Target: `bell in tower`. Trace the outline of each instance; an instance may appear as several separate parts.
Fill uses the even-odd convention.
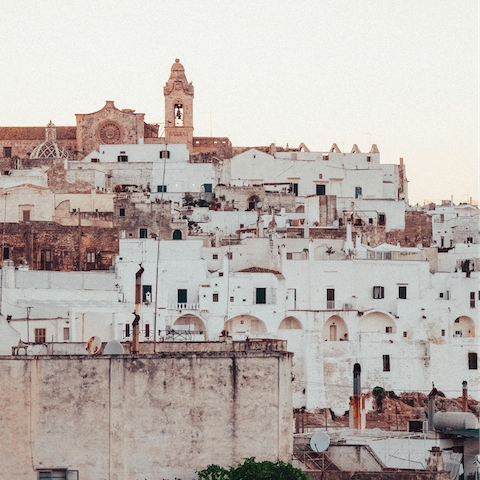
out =
[[[193,106],[194,88],[191,82],[188,83],[183,66],[177,58],[171,68],[171,74],[164,88],[165,104],[165,137],[166,143],[175,144],[186,144],[190,152],[193,153]]]

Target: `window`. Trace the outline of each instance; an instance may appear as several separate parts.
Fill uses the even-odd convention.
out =
[[[329,159],[329,155],[327,154],[323,154],[323,161],[328,161]]]
[[[445,329],[442,329],[441,332],[441,336],[445,336]]]
[[[231,252],[227,252],[227,258],[228,260],[232,260],[233,258],[233,253]]]
[[[174,114],[175,116],[174,121],[174,125],[177,126],[183,126],[183,104],[175,104],[174,109]]]
[[[386,223],[386,218],[385,214],[382,213],[378,215],[378,224],[382,226],[384,226]]]
[[[119,211],[119,216],[121,217],[125,217],[125,208],[120,208]]]
[[[3,252],[3,259],[5,260],[9,259],[9,247],[4,247]]]
[[[362,195],[362,187],[355,187],[355,198],[360,198],[358,197]]]
[[[125,337],[129,337],[130,335],[130,324],[128,323],[126,324],[125,325]]]
[[[373,218],[369,218],[369,224],[373,224]]]
[[[382,286],[374,286],[373,289],[373,299],[383,299],[384,297],[384,287]]]
[[[295,196],[298,196],[298,183],[292,183],[290,187],[290,191],[294,193]]]
[[[469,242],[470,244],[473,243],[473,237],[467,237],[467,243],[466,241],[467,245]]]
[[[363,225],[362,224],[362,220],[358,218],[356,220],[355,218],[354,225],[359,226]]]
[[[316,187],[316,195],[320,196],[321,195],[325,195],[326,193],[326,186],[323,184],[317,184]]]
[[[398,289],[398,298],[401,299],[407,299],[407,287],[405,286],[399,286]]]
[[[256,304],[266,304],[266,288],[256,288]]]
[[[286,255],[286,259],[288,260],[292,260],[293,258],[293,253],[289,252],[291,253],[287,253]]]
[[[162,150],[164,151],[160,151],[160,158],[166,158],[164,159],[170,158],[170,152],[167,150]]]
[[[22,215],[23,221],[30,221],[30,210],[23,210]]]
[[[407,338],[407,333],[405,330],[403,333],[403,337],[406,338]]]
[[[150,337],[150,324],[146,324],[145,327],[145,337]]]
[[[187,289],[178,289],[177,294],[177,303],[181,304],[182,303],[187,303]]]
[[[444,298],[444,293],[442,292],[440,292],[439,296],[440,298]]]
[[[175,229],[177,230],[174,230],[172,238],[174,240],[182,240],[182,234],[181,230]]]
[[[41,250],[40,261],[40,269],[43,270],[52,270],[52,255],[51,250]]]
[[[327,309],[334,309],[335,307],[335,290],[332,288],[327,288]]]
[[[468,355],[468,365],[470,370],[477,370],[478,368],[478,360],[477,353],[475,352],[469,352]]]
[[[371,156],[367,156],[366,159],[367,162],[371,162]]]
[[[119,162],[128,162],[128,156],[126,155],[118,155],[117,160]]]
[[[219,295],[218,293],[214,293],[213,296],[213,302],[218,302],[219,300]]]
[[[12,154],[12,147],[4,147],[4,157],[9,158],[11,158]]]
[[[36,328],[34,329],[35,343],[45,343],[46,341],[46,329],[44,328]]]
[[[142,290],[142,301],[145,303],[151,303],[152,299],[152,286],[150,285],[143,285]]]
[[[212,184],[204,184],[204,192],[207,193],[212,193]]]
[[[87,270],[94,270],[96,266],[96,255],[95,251],[87,251],[86,258],[87,265],[86,266]]]
[[[70,331],[69,327],[64,327],[63,330],[63,340],[65,341],[69,341],[70,339]]]
[[[68,480],[78,480],[78,471],[68,471],[64,469],[55,469],[51,470],[42,470],[38,471],[38,480]],[[68,478],[67,476],[68,473]]]
[[[470,308],[475,308],[475,292],[470,292]]]
[[[383,355],[383,371],[385,372],[389,372],[390,370],[390,359],[389,355]]]
[[[146,239],[147,237],[147,233],[148,233],[146,228],[140,228],[139,233],[139,238],[141,238]]]
[[[393,333],[393,328],[390,326],[386,326],[385,328],[385,332],[388,333]]]
[[[219,272],[219,277],[223,277],[224,273],[223,275],[223,272]]]
[[[159,193],[163,192],[167,192],[167,186],[165,185],[158,185],[157,188],[157,192]]]
[[[91,158],[91,163],[98,163],[99,161],[99,159],[97,158]]]
[[[213,254],[212,257],[213,260],[217,260],[218,258],[218,254]]]

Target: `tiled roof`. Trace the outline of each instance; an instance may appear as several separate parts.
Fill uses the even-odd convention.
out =
[[[277,275],[281,275],[281,272],[275,271],[276,270],[267,269],[259,267],[250,267],[245,269],[239,270],[240,273],[271,273]]]
[[[0,140],[34,140],[45,141],[45,127],[0,127]],[[63,140],[76,139],[76,126],[60,126],[56,128],[56,136],[57,140]]]

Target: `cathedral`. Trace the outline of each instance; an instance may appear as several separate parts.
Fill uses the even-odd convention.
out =
[[[232,146],[230,140],[224,137],[193,137],[193,107],[194,89],[192,82],[188,83],[183,66],[177,58],[171,68],[171,74],[164,88],[165,106],[165,119],[164,128],[157,124],[149,124],[144,121],[145,113],[137,113],[132,109],[118,109],[112,101],[107,101],[103,108],[93,113],[76,114],[76,126],[56,126],[50,121],[47,127],[0,127],[0,159],[12,163],[11,168],[16,168],[13,160],[55,158],[64,158],[80,161],[92,152],[99,151],[100,145],[155,144],[186,144],[193,161],[208,162],[214,157],[227,158],[232,155]],[[9,169],[8,163],[3,170]]]

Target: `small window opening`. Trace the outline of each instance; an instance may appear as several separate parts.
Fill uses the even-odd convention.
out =
[[[476,352],[469,352],[468,355],[468,365],[470,370],[477,370],[478,368],[478,357]]]
[[[383,355],[383,371],[385,372],[389,372],[390,370],[390,356],[388,355]]]

